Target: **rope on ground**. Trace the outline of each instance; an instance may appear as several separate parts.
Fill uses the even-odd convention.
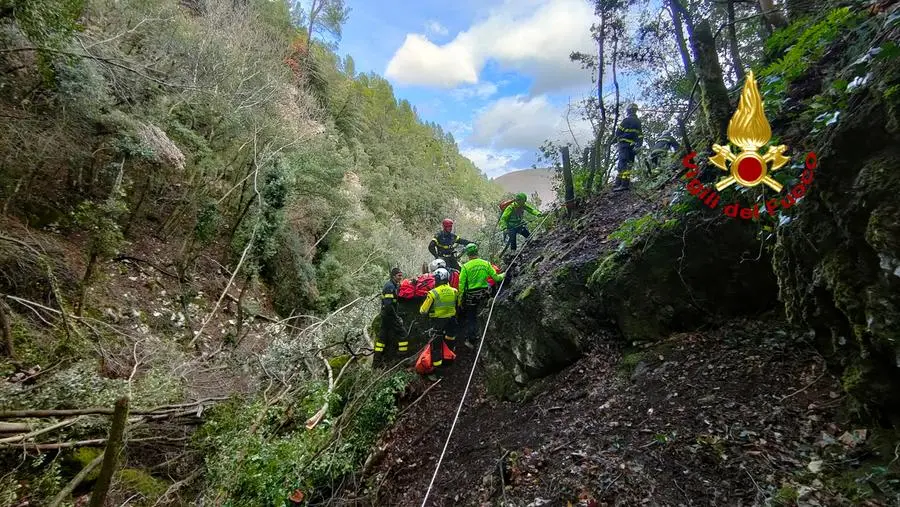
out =
[[[504,276],[499,285],[496,293],[494,294],[485,324],[484,329],[463,394],[452,422],[451,427],[427,490],[421,506],[425,507],[430,494],[446,453],[450,441],[469,390],[490,322],[497,298],[502,291],[506,277]],[[557,205],[551,212],[545,215],[535,228],[534,232],[526,240],[507,268],[507,272],[515,263],[519,256],[545,222],[553,213],[559,209]]]

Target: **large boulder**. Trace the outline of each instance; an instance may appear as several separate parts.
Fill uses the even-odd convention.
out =
[[[862,407],[874,409],[873,414],[897,416],[900,405],[900,196],[900,132],[898,118],[900,108],[900,70],[885,61],[873,64],[868,86],[852,94],[838,123],[824,139],[808,138],[806,142],[816,143],[819,161],[814,184],[789,224],[780,228],[773,260],[788,318],[794,323],[814,330],[822,354],[843,373],[844,387]]]
[[[690,330],[725,318],[758,314],[777,306],[777,286],[769,260],[756,237],[757,228],[743,221],[696,212],[678,219],[659,219],[650,212],[656,208],[652,200],[634,196],[613,197],[606,195],[589,202],[582,219],[558,226],[532,248],[540,252],[527,258],[498,301],[486,354],[496,369],[508,372],[519,385],[553,373],[575,362],[599,337],[618,336],[630,342],[658,340],[674,331]],[[622,223],[625,217],[651,224],[626,245],[609,237]]]

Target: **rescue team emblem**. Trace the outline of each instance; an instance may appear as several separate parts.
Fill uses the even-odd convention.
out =
[[[688,170],[685,176],[688,180],[687,189],[690,193],[700,199],[710,208],[715,209],[719,203],[719,192],[735,184],[749,188],[763,184],[776,192],[782,192],[783,186],[770,175],[790,161],[790,157],[784,156],[787,145],[769,146],[765,154],[760,155],[760,149],[768,144],[772,136],[771,128],[765,116],[763,105],[752,70],[745,81],[738,108],[729,123],[727,132],[730,143],[740,148],[740,152],[734,153],[729,145],[714,144],[711,149],[717,154],[708,161],[729,175],[720,179],[713,188],[704,186],[696,177],[699,173],[697,166],[691,160],[697,155],[694,151],[682,159],[682,163]],[[813,180],[817,162],[815,154],[810,152],[805,159],[805,169],[801,175],[801,182],[790,190],[783,199],[770,199],[764,204],[769,215],[779,208],[786,209],[794,205],[799,198],[803,196]],[[724,213],[728,216],[746,219],[759,218],[759,205],[741,209],[738,203],[725,206]]]

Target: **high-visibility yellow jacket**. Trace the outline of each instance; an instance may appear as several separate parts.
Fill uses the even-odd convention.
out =
[[[442,284],[436,286],[428,292],[425,300],[420,307],[420,314],[428,313],[431,318],[448,318],[456,315],[456,310],[457,290],[447,284]]]
[[[458,301],[462,304],[463,298],[466,291],[470,291],[476,289],[485,289],[489,287],[488,278],[492,279],[498,283],[503,279],[504,275],[497,272],[489,262],[483,259],[477,258],[468,261],[462,267],[459,280]]]

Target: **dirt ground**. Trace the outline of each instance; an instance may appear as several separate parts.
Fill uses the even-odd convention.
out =
[[[763,505],[767,499],[800,493],[799,505],[852,505],[813,474],[835,463],[825,455],[851,456],[865,430],[837,425],[840,387],[811,348],[785,340],[786,332],[779,323],[738,321],[707,332],[676,335],[650,349],[625,354],[611,345],[601,346],[553,379],[544,391],[525,403],[500,402],[486,396],[483,369],[477,366],[471,388],[428,501],[431,506],[460,505]],[[379,459],[364,478],[368,490],[345,494],[343,499],[359,505],[421,506],[468,377],[475,351],[464,348],[447,376],[401,416],[400,420],[381,438]],[[421,379],[406,403],[414,401],[431,384]]]

